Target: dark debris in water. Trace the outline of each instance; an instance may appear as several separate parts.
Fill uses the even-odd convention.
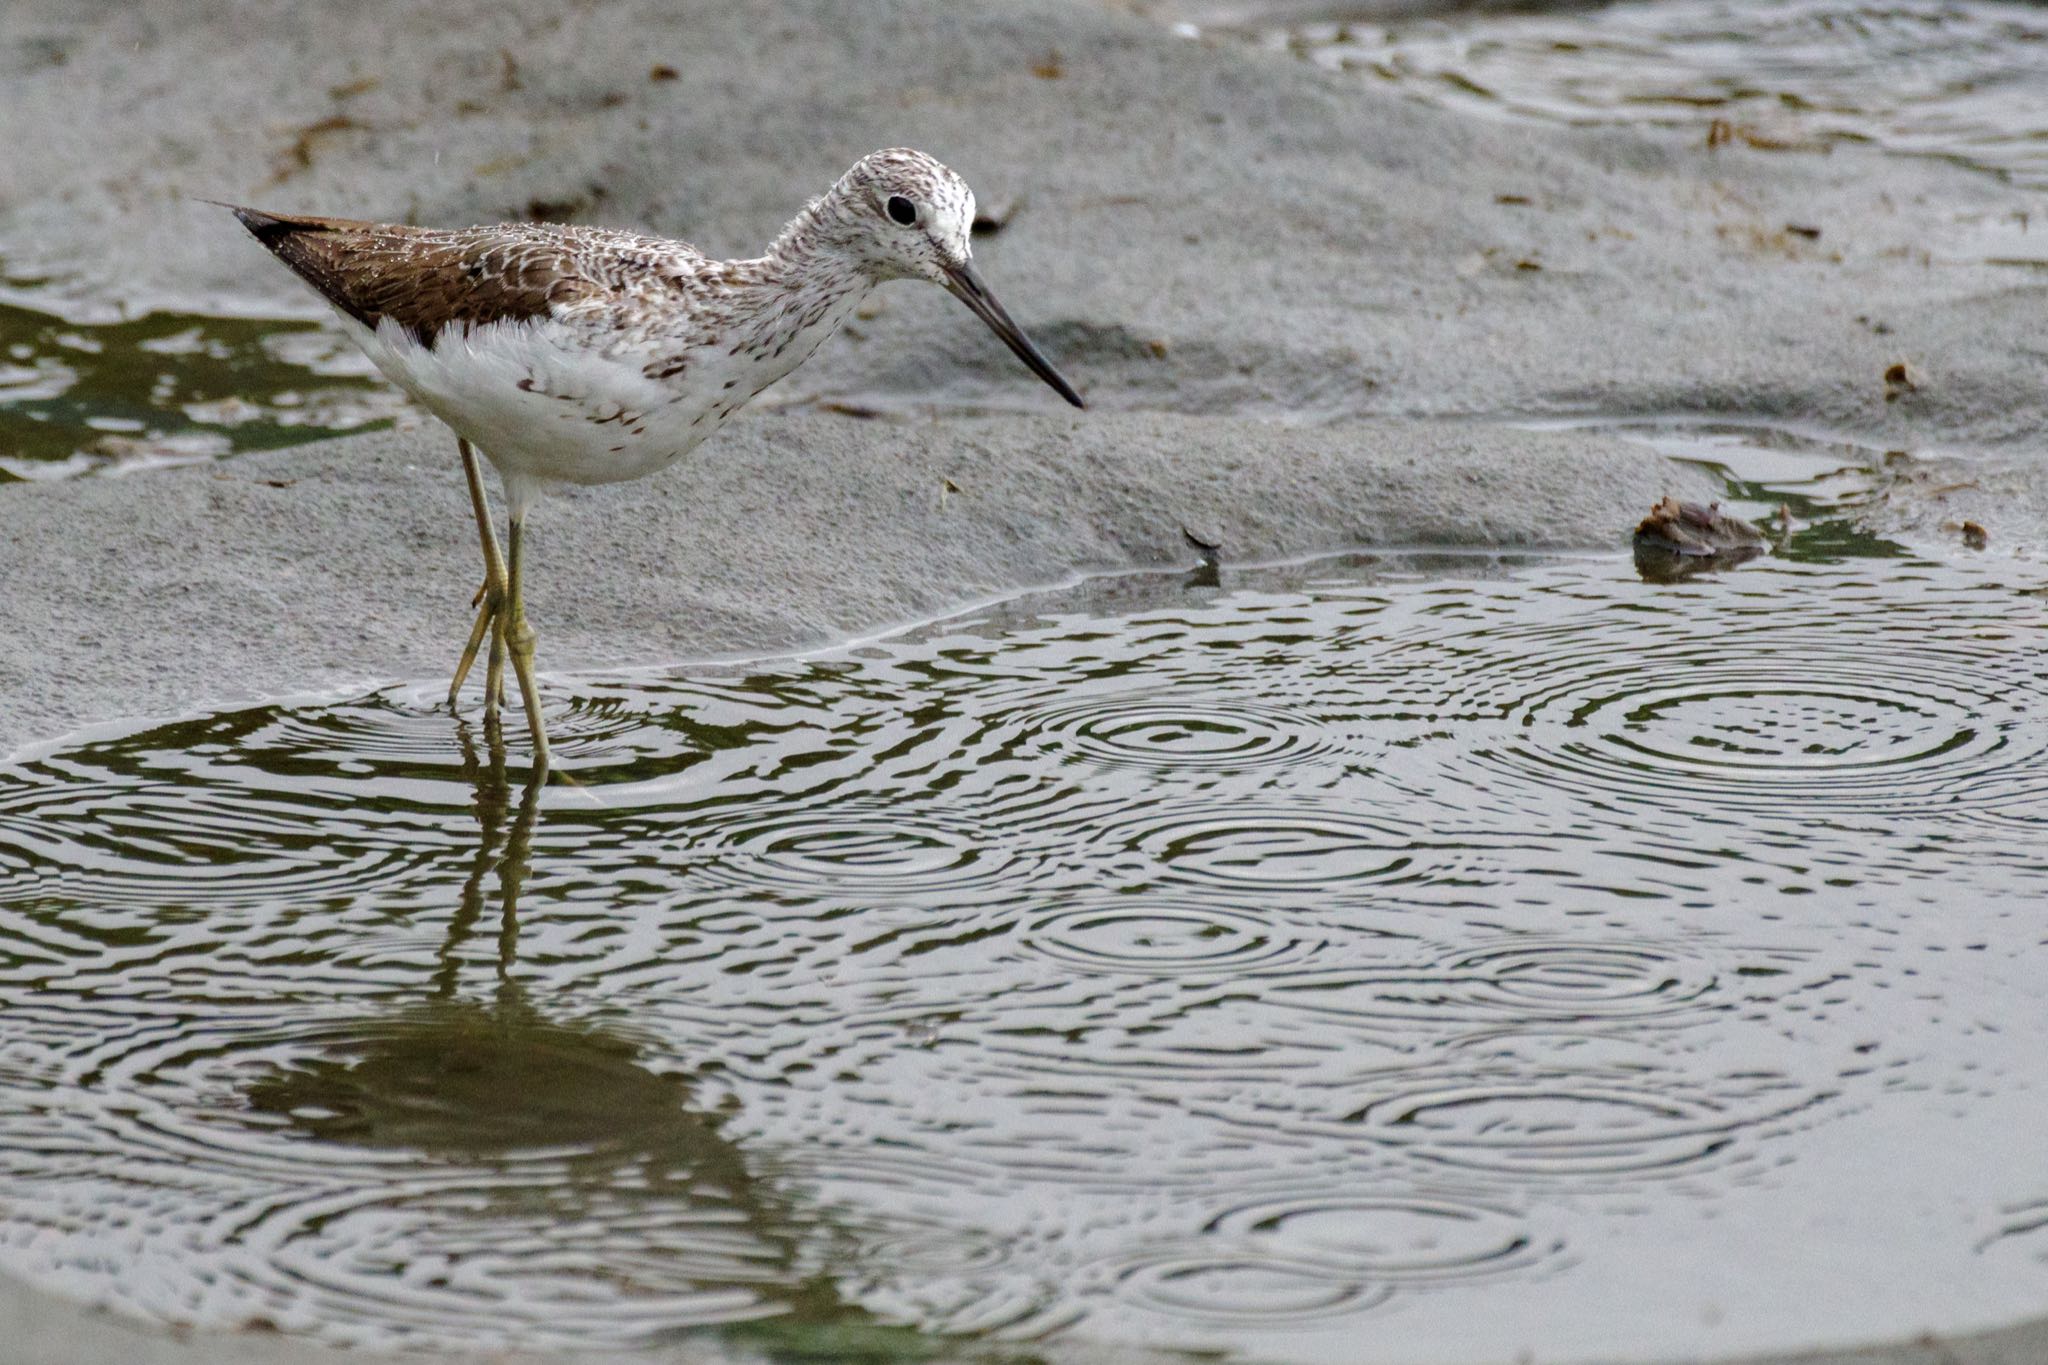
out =
[[[1633,547],[1638,572],[1648,581],[1672,582],[1703,572],[1735,567],[1763,553],[1766,544],[1761,533],[1747,521],[1722,511],[1719,504],[1700,505],[1667,496],[1654,506],[1634,532]]]
[[[1965,519],[1961,521],[1950,521],[1942,523],[1942,530],[1958,534],[1965,548],[1975,551],[1981,551],[1988,547],[1990,537],[1986,528],[1977,521]]]

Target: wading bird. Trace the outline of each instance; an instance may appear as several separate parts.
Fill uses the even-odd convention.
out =
[[[509,654],[531,730],[537,770],[551,761],[533,669],[536,636],[523,607],[523,524],[541,488],[552,480],[595,485],[639,478],[666,467],[697,446],[757,394],[805,361],[879,283],[919,278],[944,287],[984,321],[1029,368],[1077,408],[1083,400],[996,301],[971,264],[972,194],[960,176],[923,152],[889,148],[864,157],[790,222],[759,258],[716,262],[682,242],[604,229],[525,223],[451,230],[279,214],[228,205],[251,233],[335,308],[345,328],[385,376],[455,431],[486,563],[477,615],[449,690],[452,707],[486,637],[485,717],[495,719]],[[498,468],[510,514],[507,550],[500,551],[475,451]]]

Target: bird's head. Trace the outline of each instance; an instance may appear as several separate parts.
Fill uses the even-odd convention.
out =
[[[932,156],[907,148],[874,151],[857,162],[814,208],[813,223],[835,252],[876,282],[915,277],[945,288],[981,318],[1033,372],[1076,407],[1086,406],[1079,396],[1003,309],[972,267],[970,239],[976,200],[963,179]]]
[[[963,178],[932,157],[912,149],[884,149],[860,159],[833,188],[861,230],[846,244],[855,250],[874,279],[919,278],[946,287],[954,272],[971,267],[970,235],[975,212],[975,198]]]

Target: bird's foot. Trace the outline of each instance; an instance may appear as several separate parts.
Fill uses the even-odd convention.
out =
[[[503,704],[505,648],[502,618],[508,594],[503,584],[488,576],[472,598],[472,605],[479,609],[449,689],[448,699],[451,710],[458,708],[460,691],[487,636],[491,639],[485,687],[485,712],[489,717]]]

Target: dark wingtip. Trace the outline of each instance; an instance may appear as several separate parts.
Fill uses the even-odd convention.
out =
[[[304,226],[259,210],[230,204],[225,205],[258,241],[268,246],[278,239],[304,229]]]
[[[320,220],[288,217],[218,200],[205,199],[200,201],[228,209],[257,240],[267,246],[274,247],[280,240],[302,233],[321,231],[328,225]]]

